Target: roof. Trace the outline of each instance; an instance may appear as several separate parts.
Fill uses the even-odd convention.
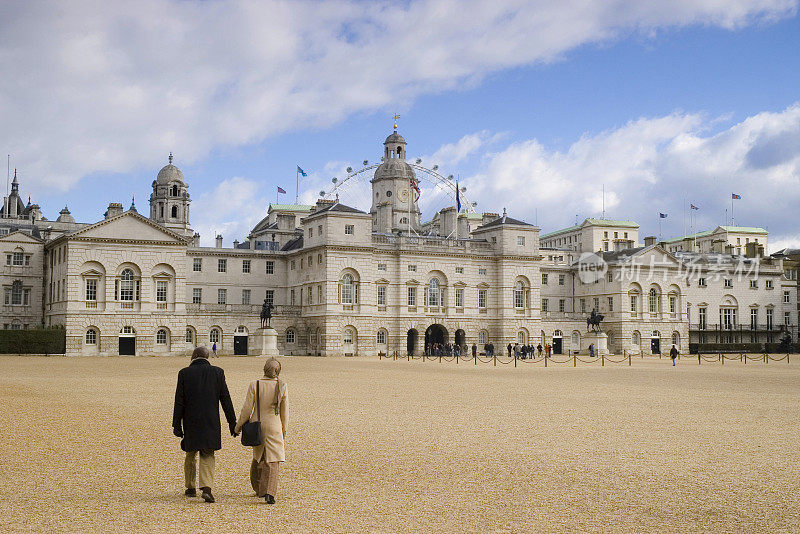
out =
[[[633,221],[623,220],[602,219],[592,218],[586,218],[581,224],[558,230],[545,234],[541,235],[540,238],[546,238],[574,231],[586,226],[620,227],[623,228],[639,228],[639,224]]]
[[[167,184],[173,182],[184,182],[184,177],[181,170],[174,166],[171,162],[162,168],[159,172],[156,179],[157,183],[162,185]]]
[[[458,216],[463,216],[469,220],[482,220],[483,216],[483,214],[481,213],[463,212]]]
[[[268,209],[278,211],[289,211],[308,212],[315,206],[311,205],[289,204],[284,204],[270,203]]]
[[[510,217],[504,215],[492,221],[481,226],[480,228],[486,228],[501,225],[511,225],[534,226],[526,222]]]
[[[399,134],[395,131],[387,137],[384,143],[384,144],[397,143],[406,143],[405,139]]]
[[[315,211],[310,215],[315,215],[326,212],[335,212],[350,213],[367,214],[364,211],[342,204],[337,201],[325,207]]]
[[[721,229],[726,232],[733,233],[747,233],[752,234],[767,235],[768,231],[762,228],[756,227],[730,226],[720,226],[712,230],[708,230],[686,235],[687,236],[678,237],[664,240],[665,243],[674,243],[682,241],[685,239],[692,239],[710,236],[719,229]]]
[[[281,249],[281,251],[287,251],[299,249],[303,247],[303,236],[301,235],[287,242]]]

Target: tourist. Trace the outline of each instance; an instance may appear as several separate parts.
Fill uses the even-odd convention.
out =
[[[212,493],[214,479],[215,451],[221,449],[221,427],[218,407],[221,403],[231,434],[235,435],[236,418],[223,370],[208,363],[209,351],[204,345],[194,349],[190,365],[179,371],[174,403],[173,422],[174,435],[181,438],[181,447],[185,452],[184,470],[186,490],[184,495],[192,497],[196,495],[197,464],[196,459],[199,451],[199,484],[203,499],[209,503],[216,502]]]
[[[251,463],[250,474],[251,485],[259,498],[264,498],[268,504],[274,504],[281,464],[285,459],[285,451],[284,442],[287,429],[288,406],[287,401],[287,386],[279,377],[281,365],[277,359],[269,358],[264,367],[264,377],[253,381],[249,384],[244,403],[235,427],[237,436],[246,422],[260,422],[262,443],[253,447],[253,459]]]
[[[540,342],[537,346],[538,356],[541,357],[542,355],[543,348]]]
[[[676,345],[673,344],[671,349],[670,351],[670,355],[672,362],[673,366],[677,365],[676,364],[676,359],[679,353],[678,348],[677,350]]]
[[[508,355],[510,358],[512,354],[512,348],[513,348],[511,344],[509,343],[507,347]]]
[[[592,358],[594,358],[595,354],[595,348],[593,343],[589,345],[589,356]]]
[[[217,357],[217,345],[215,341],[212,346],[213,356],[216,357]]]
[[[475,343],[473,343],[472,348],[472,354],[473,358],[476,358],[477,356],[477,347]]]

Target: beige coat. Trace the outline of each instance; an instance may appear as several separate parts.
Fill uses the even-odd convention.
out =
[[[240,432],[245,422],[253,422],[259,419],[255,408],[256,384],[259,384],[260,415],[261,426],[264,443],[253,448],[253,459],[258,462],[265,456],[265,462],[280,462],[285,461],[285,454],[284,439],[287,428],[288,409],[287,400],[287,388],[284,382],[282,389],[279,415],[275,415],[275,389],[277,385],[277,379],[262,378],[250,383],[247,392],[245,401],[236,425],[236,433]]]

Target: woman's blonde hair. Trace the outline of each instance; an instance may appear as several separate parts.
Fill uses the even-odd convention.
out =
[[[281,370],[281,364],[276,358],[272,357],[266,361],[264,368],[264,373],[267,378],[278,378]]]

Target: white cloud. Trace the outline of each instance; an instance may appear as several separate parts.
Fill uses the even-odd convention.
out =
[[[257,182],[240,177],[234,177],[222,181],[214,190],[200,195],[192,201],[190,221],[194,230],[201,234],[201,246],[213,246],[216,235],[222,235],[226,246],[230,246],[234,238],[243,242],[252,228],[266,215],[268,202],[265,198],[259,196],[259,186]]]
[[[24,2],[4,4],[0,25],[0,56],[5,74],[0,80],[0,145],[12,153],[34,195],[44,188],[70,189],[84,175],[99,171],[123,172],[158,166],[167,150],[174,150],[187,163],[206,156],[212,148],[250,144],[287,130],[326,127],[357,111],[409,105],[420,94],[441,92],[495,71],[525,64],[553,61],[577,46],[612,39],[629,32],[648,33],[674,27],[705,24],[730,29],[794,14],[796,0],[698,0],[691,2],[618,0],[602,2],[566,2],[421,0],[404,3],[384,2],[175,2],[164,0],[100,3],[76,0],[69,2]]]
[[[601,216],[604,184],[606,217],[637,220],[645,233],[658,233],[658,212],[668,212],[668,219],[662,222],[664,237],[683,234],[683,198],[701,208],[696,212],[698,229],[709,228],[726,223],[726,209],[731,210],[731,193],[741,194],[742,199],[734,201],[735,221],[737,225],[766,227],[770,232],[773,245],[798,246],[797,221],[785,215],[796,213],[800,200],[800,103],[779,112],[761,112],[714,134],[708,131],[718,121],[696,114],[673,114],[665,117],[640,119],[615,129],[579,139],[565,152],[549,151],[536,140],[517,142],[499,152],[488,154],[482,170],[466,180],[472,200],[478,200],[481,211],[500,211],[505,205],[511,214],[532,221],[538,209],[538,225],[546,232],[573,224],[576,216],[580,219]]]

